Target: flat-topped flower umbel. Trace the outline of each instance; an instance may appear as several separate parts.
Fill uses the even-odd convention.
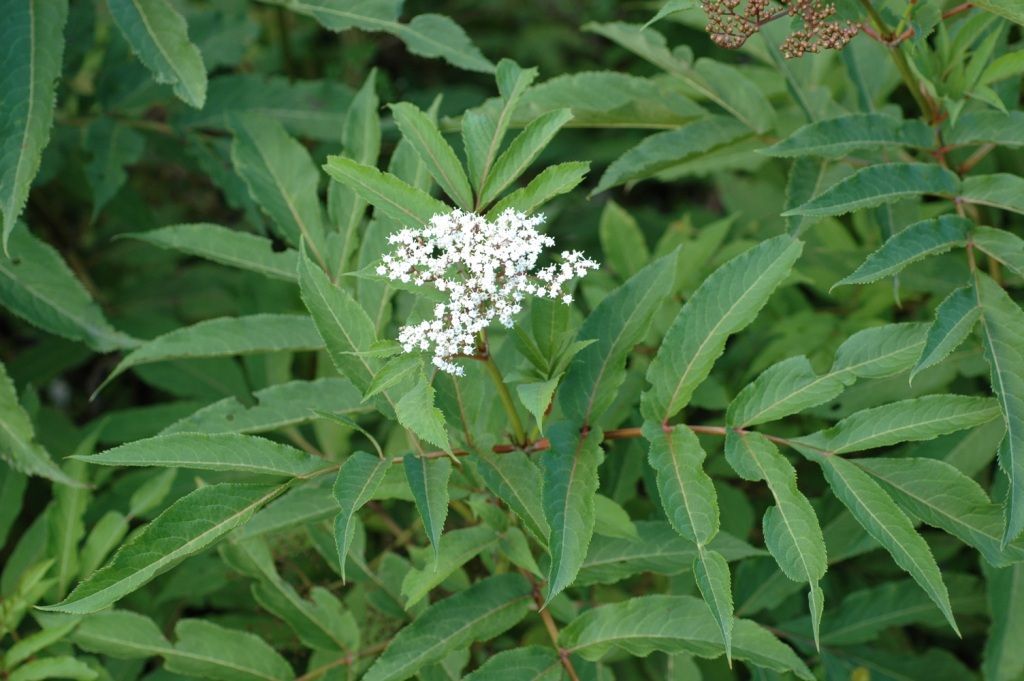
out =
[[[389,236],[394,251],[384,255],[376,271],[390,280],[432,287],[448,295],[447,301],[435,305],[433,318],[400,328],[398,339],[406,352],[433,350],[433,365],[448,373],[463,375],[464,369],[452,361],[455,356],[474,354],[478,336],[496,317],[503,326],[510,327],[526,296],[559,299],[568,305],[573,299],[563,288],[566,283],[598,267],[598,263],[577,251],[562,251],[561,261],[535,270],[538,260],[546,248],[554,245],[554,239],[537,231],[536,227],[545,221],[543,215],[528,216],[509,208],[492,222],[479,215],[455,209],[451,213],[434,215],[428,224],[418,229],[403,229]]]

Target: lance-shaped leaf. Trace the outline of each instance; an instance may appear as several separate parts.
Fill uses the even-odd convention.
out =
[[[819,640],[820,621],[824,604],[823,594],[818,584],[827,570],[826,545],[818,519],[810,503],[797,487],[795,469],[770,440],[758,433],[739,433],[733,429],[728,431],[725,448],[726,458],[735,471],[744,479],[755,481],[762,480],[767,483],[776,504],[768,508],[763,519],[763,529],[766,545],[785,575],[795,581],[807,582],[810,586],[809,601],[814,639],[817,647]]]
[[[319,175],[306,148],[287,133],[281,124],[271,118],[255,116],[242,116],[231,123],[234,138],[231,149],[232,162],[237,173],[245,180],[252,198],[273,221],[282,237],[293,246],[298,247],[304,242],[314,258],[323,267],[327,267],[325,237],[321,204],[317,192]]]
[[[498,545],[499,537],[494,529],[485,524],[452,531],[442,536],[439,541],[439,550],[435,560],[421,568],[414,568],[407,572],[402,582],[401,593],[406,598],[405,607],[410,608],[427,596],[432,589],[439,585],[453,573],[480,553]]]
[[[142,586],[188,557],[200,551],[249,519],[255,511],[282,491],[284,487],[220,483],[202,487],[179,499],[126,543],[106,566],[78,585],[65,600],[44,609],[75,614],[85,614],[101,610]]]
[[[850,511],[859,524],[892,556],[897,565],[908,572],[939,608],[953,629],[959,633],[952,611],[947,590],[929,546],[915,530],[911,521],[881,486],[855,464],[842,458],[799,444],[797,450],[820,465],[827,481],[834,494]]]
[[[413,104],[402,102],[390,106],[395,121],[404,138],[409,142],[435,181],[458,206],[465,210],[471,210],[473,197],[469,181],[456,154],[430,118]]]
[[[862,330],[849,337],[837,350],[831,372],[851,375],[860,378],[881,378],[908,370],[919,356],[924,345],[927,332],[927,325],[918,323],[901,323],[880,326]]]
[[[152,619],[141,614],[125,610],[110,609],[85,616],[70,638],[79,647],[88,652],[101,654],[120,659],[138,659],[160,654],[171,650],[172,646]]]
[[[645,238],[636,219],[614,201],[610,200],[606,203],[601,215],[598,230],[602,251],[614,272],[623,279],[633,275],[650,261],[650,253]]]
[[[363,681],[401,681],[411,677],[425,665],[441,660],[450,652],[466,647],[475,641],[486,641],[504,632],[519,622],[529,612],[531,587],[527,580],[518,574],[505,574],[485,579],[454,595],[431,606],[413,622],[398,632],[387,648],[363,677]]]
[[[138,340],[116,330],[107,320],[96,302],[53,247],[32,235],[22,224],[11,236],[7,255],[0,253],[0,303],[11,312],[44,331],[69,339],[82,342],[98,352],[108,352],[116,349],[133,347],[139,344]]]
[[[449,495],[448,484],[452,468],[451,460],[447,458],[439,458],[433,459],[410,453],[403,458],[404,470],[426,533],[434,549],[435,560],[440,550],[440,540],[448,510]]]
[[[175,626],[176,641],[173,653],[165,655],[165,669],[169,672],[205,678],[215,681],[289,681],[294,678],[294,673],[287,661],[260,637],[248,632],[231,629],[201,619],[180,619]]]
[[[675,252],[651,263],[602,300],[582,325],[577,335],[579,341],[595,340],[574,357],[559,391],[559,402],[568,419],[583,423],[596,421],[613,402],[618,388],[625,378],[625,360],[631,349],[645,337],[653,315],[662,302],[674,279],[677,259]]]
[[[1018,147],[1024,146],[1024,111],[1010,111],[1006,113],[988,110],[966,112],[957,119],[954,126],[944,137],[944,141],[948,144],[964,145],[986,143],[993,143],[1001,146]]]
[[[479,474],[489,489],[515,512],[538,541],[546,542],[550,531],[543,509],[541,498],[542,478],[537,466],[523,452],[517,451],[496,455],[481,450],[477,464]]]
[[[128,238],[140,240],[158,247],[173,250],[229,266],[264,274],[274,278],[292,281],[296,280],[297,252],[293,250],[275,251],[271,239],[209,223],[194,223],[173,225],[149,231],[124,235]]]
[[[418,227],[428,223],[433,215],[450,213],[450,208],[442,202],[432,197],[424,191],[404,182],[394,175],[340,156],[329,156],[323,168],[334,180],[347,186],[388,217],[402,225],[410,227]]]
[[[448,452],[452,451],[447,432],[444,414],[435,405],[435,392],[427,375],[421,374],[416,383],[407,389],[395,405],[396,416],[401,424],[410,430],[418,437]]]
[[[972,176],[965,179],[963,183],[963,188],[960,198],[965,202],[993,207],[999,209],[1024,214],[1024,178],[1010,173],[995,173],[997,174]]]
[[[118,466],[146,466],[177,467],[219,471],[232,471],[266,475],[303,477],[326,466],[322,460],[298,449],[259,437],[237,434],[217,434],[177,433],[139,440],[96,454],[72,457],[95,465]]]
[[[839,158],[857,150],[882,146],[906,146],[920,148],[930,148],[934,143],[934,133],[928,125],[918,119],[904,120],[878,113],[858,113],[811,123],[800,128],[783,140],[763,150],[765,154],[778,157],[797,157],[810,155],[828,158]]]
[[[727,420],[730,425],[745,427],[771,421],[829,401],[840,394],[854,380],[852,375],[828,372],[820,377],[814,370],[805,355],[784,360],[766,369],[752,382],[745,386],[730,404],[727,414]]]
[[[343,583],[346,578],[346,570],[348,551],[354,536],[355,526],[353,520],[357,511],[372,499],[391,464],[390,459],[377,457],[364,452],[354,452],[342,465],[333,486],[333,495],[338,503],[340,509],[334,521],[334,530]]]
[[[600,606],[584,612],[562,630],[559,640],[560,645],[588,660],[598,660],[611,650],[619,649],[635,656],[645,656],[656,650],[669,653],[687,652],[707,659],[722,655],[724,650],[716,623],[702,602],[692,596],[650,595],[631,598],[621,603]],[[793,651],[766,630],[749,620],[736,619],[733,646],[733,657],[759,667],[780,672],[792,672],[800,678],[811,681],[815,678]]]
[[[537,68],[523,69],[510,59],[503,59],[498,63],[495,75],[501,98],[501,108],[492,108],[484,106],[466,112],[463,116],[461,130],[471,180],[474,187],[478,190],[484,185],[492,169],[517,106],[522,95],[537,76]]]
[[[564,678],[561,659],[553,648],[531,645],[504,651],[489,657],[485,663],[468,675],[463,677],[463,681],[560,681]]]
[[[207,76],[202,56],[198,48],[189,41],[186,21],[167,0],[107,0],[111,16],[134,52],[153,74],[157,82],[171,85],[176,95],[185,102],[196,109],[202,109],[206,98]]]
[[[548,432],[551,449],[541,455],[543,479],[543,509],[550,531],[548,542],[551,559],[545,603],[549,602],[573,582],[584,560],[592,537],[595,520],[594,498],[598,487],[598,466],[602,457],[600,445],[603,434],[597,429],[592,429],[584,435],[580,433],[579,426],[571,422],[560,422],[550,427]]]
[[[2,238],[4,255],[9,255],[9,238],[25,205],[31,184],[39,169],[42,153],[49,140],[55,102],[55,85],[61,72],[64,47],[64,28],[68,13],[68,0],[20,0],[5,3],[3,9],[4,20],[0,32],[0,44],[6,46],[0,58],[0,73],[4,73],[4,86],[0,95],[0,213],[2,217]]]
[[[174,330],[151,340],[125,356],[106,379],[100,389],[130,368],[150,363],[179,359],[219,357],[285,351],[308,351],[321,349],[325,345],[311,319],[303,315],[275,314],[258,314],[244,317],[226,317],[208,320]]]
[[[900,506],[927,524],[945,531],[978,550],[991,565],[1001,567],[1024,559],[1024,543],[1018,541],[1002,547],[1003,514],[1000,505],[993,503],[978,483],[944,461],[929,458],[907,457],[897,459],[866,457],[854,461],[881,484]]]
[[[971,241],[975,248],[998,261],[1019,275],[1024,276],[1024,240],[1008,231],[984,226],[977,226],[971,234]]]
[[[724,350],[728,337],[751,323],[772,293],[789,274],[802,249],[802,242],[787,236],[779,236],[767,240],[727,262],[708,277],[693,296],[687,301],[667,332],[659,350],[646,373],[652,388],[644,393],[641,410],[646,419],[658,423],[665,422],[688,404],[693,392],[708,375],[714,363]]]
[[[1024,563],[1019,562],[1010,567],[986,571],[986,591],[992,622],[984,648],[982,666],[983,678],[1004,681],[1018,677],[1024,670],[1024,650],[1020,644],[1024,633]]]
[[[803,439],[814,446],[822,446],[829,452],[838,454],[865,450],[912,441],[928,440],[943,435],[983,424],[999,416],[999,404],[991,398],[955,395],[929,395],[923,397],[904,400],[857,412],[838,422],[834,427]]]
[[[889,238],[878,250],[874,252],[851,274],[837,282],[833,287],[852,284],[866,284],[897,273],[910,264],[921,260],[929,256],[945,252],[955,247],[967,245],[967,232],[972,223],[965,218],[954,215],[944,215],[938,218],[916,222]]]
[[[59,483],[78,486],[82,484],[67,475],[52,459],[44,447],[36,441],[35,432],[30,418],[21,405],[14,383],[9,376],[3,363],[0,363],[0,458],[15,471],[28,475],[39,475]]]
[[[1000,465],[1009,478],[1010,486],[1006,507],[1007,525],[1003,540],[1004,545],[1016,538],[1024,529],[1024,352],[1020,339],[1024,337],[1024,312],[997,283],[983,273],[975,272],[975,288],[978,304],[982,311],[980,325],[985,356],[990,368],[992,388],[998,399],[1007,428],[1007,434],[999,451]]]
[[[977,297],[972,287],[962,287],[952,292],[937,308],[935,319],[929,329],[924,348],[910,375],[910,381],[921,371],[942,361],[964,341],[971,332],[981,315],[981,309],[977,303]]]
[[[550,142],[561,128],[573,117],[570,109],[560,109],[543,114],[528,124],[512,141],[494,163],[491,171],[479,190],[478,206],[486,206],[493,202],[501,193],[506,188],[528,169],[531,164]]]
[[[492,221],[508,207],[530,215],[553,198],[569,192],[581,183],[589,170],[590,162],[567,162],[550,166],[533,178],[526,186],[507,195],[496,203],[487,214]]]
[[[830,216],[841,215],[855,210],[874,207],[921,195],[954,196],[960,191],[959,177],[952,171],[937,165],[920,163],[889,163],[871,165],[861,169],[838,183],[830,187],[803,205],[787,211],[781,215]]]

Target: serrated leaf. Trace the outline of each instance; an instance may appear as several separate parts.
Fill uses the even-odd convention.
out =
[[[993,207],[999,209],[1024,214],[1024,178],[1010,173],[995,173],[997,174],[971,176],[964,179],[962,191],[959,198],[965,202]]]
[[[805,355],[784,360],[768,368],[753,381],[743,388],[730,404],[726,418],[730,425],[746,427],[779,419],[783,417],[826,402],[839,395],[852,380],[850,375],[830,372],[819,376],[813,369]]]
[[[641,410],[647,420],[659,423],[665,422],[686,405],[696,389],[709,374],[717,358],[722,354],[728,337],[751,323],[772,293],[786,278],[802,250],[802,242],[787,236],[779,236],[765,241],[729,261],[710,275],[683,307],[667,332],[659,350],[647,371],[647,378],[652,387],[643,394]]]
[[[981,0],[973,4],[985,11],[993,13],[1006,18],[1018,24],[1024,25],[1024,10],[1013,0]]]
[[[978,550],[991,565],[999,567],[1024,559],[1024,546],[1017,542],[1002,548],[1001,541],[1003,525],[1001,507],[991,501],[980,485],[946,462],[934,459],[914,457],[892,458],[872,458],[857,459],[856,463],[882,484],[900,506],[927,524],[945,531]]]
[[[841,372],[861,378],[879,378],[899,373],[909,369],[919,356],[924,345],[928,325],[915,323],[899,323],[865,329],[852,335],[838,348],[831,371],[833,373]]]
[[[165,655],[165,669],[170,672],[210,679],[214,681],[289,681],[294,678],[294,672],[286,660],[261,638],[252,633],[230,629],[201,619],[180,619],[175,626],[176,641],[173,653]]]
[[[414,433],[418,437],[448,452],[451,451],[444,414],[435,405],[435,392],[429,380],[425,375],[421,375],[415,384],[404,393],[395,405],[395,411],[399,422]]]
[[[53,247],[32,235],[23,225],[11,235],[7,255],[0,253],[0,303],[11,312],[44,331],[75,341],[81,341],[96,351],[105,352],[138,345],[139,341],[117,330],[108,322],[99,306]]]
[[[404,137],[414,149],[430,174],[456,205],[465,210],[471,210],[473,206],[473,194],[466,174],[457,156],[430,118],[413,104],[402,102],[390,106],[396,124]]]
[[[77,646],[88,652],[103,654],[120,659],[140,659],[171,650],[172,646],[151,618],[137,613],[124,610],[111,609],[85,616],[71,638]]]
[[[435,560],[440,552],[440,540],[448,510],[449,495],[448,484],[452,468],[451,460],[447,458],[432,459],[414,454],[407,454],[403,459],[403,467],[426,533],[434,549]]]
[[[440,14],[428,13],[415,16],[408,24],[401,25],[392,32],[404,41],[409,51],[417,55],[431,58],[439,57],[453,65],[467,70],[485,73],[492,73],[495,67],[477,48],[463,29],[449,17]]]
[[[888,239],[879,249],[874,252],[852,273],[835,284],[833,288],[844,285],[869,283],[897,273],[909,264],[919,261],[929,256],[945,252],[955,247],[967,245],[967,233],[972,224],[968,219],[953,215],[943,215],[938,218],[920,221],[912,224]]]
[[[670,522],[679,534],[700,546],[706,545],[717,534],[719,527],[719,513],[716,493],[710,477],[705,473],[702,466],[706,455],[696,435],[686,426],[678,425],[666,430],[659,424],[647,422],[643,428],[644,437],[651,443],[648,458],[649,463],[656,472],[658,489],[662,504]]]
[[[809,157],[798,157],[791,165],[786,186],[784,209],[788,211],[805,203],[820,192],[829,165],[828,161]],[[792,236],[798,237],[805,231],[819,220],[802,216],[786,216],[786,232]]]
[[[97,454],[72,457],[91,464],[109,466],[145,466],[176,467],[218,471],[230,471],[266,475],[304,477],[325,467],[325,461],[300,450],[259,437],[236,434],[177,433],[157,436],[128,443]]]
[[[981,309],[978,305],[976,295],[972,287],[963,287],[953,291],[937,308],[935,319],[929,329],[924,348],[910,375],[910,381],[921,371],[942,361],[965,340],[971,332],[981,315]]]
[[[1024,633],[1024,563],[1018,563],[1013,566],[986,572],[986,587],[992,623],[985,643],[981,668],[986,681],[1010,681],[1024,672],[1024,651],[1019,643]]]
[[[527,382],[516,385],[516,393],[522,403],[534,418],[539,429],[543,432],[543,425],[547,408],[552,403],[553,395],[560,382],[560,376],[546,381]]]
[[[946,143],[964,145],[986,143],[993,143],[1001,146],[1018,147],[1024,146],[1024,111],[1011,111],[1007,113],[992,111],[975,111],[962,114],[945,137]]]
[[[811,123],[800,128],[783,140],[763,150],[765,154],[777,157],[797,157],[810,155],[828,158],[840,158],[855,150],[885,146],[905,146],[928,149],[934,145],[934,133],[928,125],[917,119],[903,120],[881,113],[857,113]]]
[[[973,230],[970,240],[974,247],[998,261],[1019,275],[1024,276],[1024,240],[1008,231],[984,226],[978,226]]]
[[[627,511],[612,499],[602,494],[596,494],[594,498],[595,506],[595,534],[630,539],[638,538],[636,527]]]
[[[1024,312],[999,285],[986,275],[975,272],[975,288],[978,304],[982,311],[980,325],[985,356],[990,368],[993,391],[998,399],[1007,429],[1006,437],[1000,449],[1000,465],[1009,478],[1010,486],[1006,507],[1007,526],[1003,539],[1004,545],[1016,538],[1024,528],[1024,353],[1019,340],[1024,336]]]
[[[512,183],[528,169],[530,165],[551,141],[560,129],[573,118],[570,109],[560,109],[543,114],[532,121],[515,137],[495,161],[491,170],[480,189],[477,203],[480,207],[489,205]]]
[[[284,351],[309,351],[321,349],[324,344],[313,322],[304,315],[276,314],[257,314],[244,317],[225,317],[203,321],[193,325],[179,328],[145,342],[142,346],[126,355],[105,380],[100,389],[131,368],[151,363],[177,359],[220,357]]]
[[[463,677],[463,681],[561,681],[563,677],[562,662],[553,648],[531,645],[500,652],[488,658],[487,661],[467,676]]]
[[[526,186],[507,195],[496,203],[487,214],[488,219],[493,220],[505,210],[511,208],[526,214],[532,213],[555,197],[569,192],[581,183],[589,170],[590,162],[568,162],[549,166],[530,181]]]
[[[562,630],[559,640],[560,645],[588,660],[598,660],[610,650],[619,649],[635,656],[645,656],[656,650],[670,653],[687,652],[706,658],[719,657],[724,651],[719,630],[709,611],[701,601],[691,596],[649,595],[635,597],[621,603],[599,606],[586,611]],[[802,679],[810,681],[815,678],[795,653],[766,630],[749,620],[736,619],[733,642],[733,657],[756,666],[780,672],[792,672]]]
[[[398,385],[407,379],[423,371],[423,359],[422,355],[410,353],[403,353],[390,358],[381,367],[376,373],[365,392],[364,401],[374,395]]]
[[[480,553],[497,545],[499,537],[492,527],[481,525],[455,530],[447,533],[440,538],[436,559],[422,568],[414,568],[407,572],[402,582],[401,593],[406,598],[405,607],[410,608],[427,596],[430,591],[441,583],[457,570]]]
[[[145,232],[133,233],[124,236],[160,247],[203,258],[222,264],[267,275],[279,279],[295,282],[298,259],[297,251],[290,249],[279,251],[274,250],[272,241],[268,238],[209,223],[194,223],[172,225]]]
[[[709,607],[722,635],[727,660],[731,666],[734,622],[733,613],[733,603],[731,589],[731,578],[727,561],[715,551],[700,546],[693,564],[694,577],[704,601]]]
[[[541,473],[538,468],[524,453],[517,451],[499,455],[481,451],[477,464],[479,474],[489,489],[504,502],[520,517],[526,527],[539,542],[546,542],[550,531],[542,506],[541,491],[543,483]]]
[[[29,0],[11,0],[3,6],[4,23],[0,35],[0,42],[5,48],[0,59],[0,73],[5,74],[3,92],[0,96],[0,210],[3,220],[2,230],[3,254],[10,255],[9,240],[27,200],[31,184],[39,169],[43,150],[48,145],[55,104],[55,85],[61,73],[64,45],[64,28],[68,14],[68,0],[33,1]]]
[[[394,175],[340,156],[328,156],[324,169],[334,180],[346,185],[387,216],[402,225],[413,227],[418,227],[428,223],[433,215],[450,213],[450,208],[424,191],[405,183]]]
[[[186,558],[198,552],[248,520],[256,510],[279,494],[283,487],[219,483],[199,488],[178,500],[124,544],[108,564],[81,583],[61,602],[43,609],[76,614],[92,613],[104,608],[139,588]]]
[[[609,200],[605,205],[600,218],[598,231],[602,249],[607,261],[620,278],[625,279],[633,275],[650,261],[650,253],[642,231],[634,218],[614,201]]]
[[[412,676],[425,665],[440,660],[451,651],[466,647],[475,641],[486,641],[504,632],[519,622],[529,612],[531,587],[527,580],[518,574],[506,574],[487,578],[458,593],[431,606],[413,622],[398,632],[387,648],[364,675],[363,681],[401,681]]]
[[[355,527],[353,522],[356,512],[372,498],[391,465],[390,459],[384,459],[362,452],[354,452],[342,465],[334,482],[333,494],[340,508],[334,522],[334,530],[343,583],[346,578],[346,568],[348,553],[354,535]]]
[[[852,175],[825,190],[803,205],[785,212],[783,216],[799,215],[806,216],[830,216],[841,215],[856,210],[874,207],[921,195],[955,196],[960,190],[960,181],[957,175],[950,170],[934,165],[919,163],[887,163],[873,165],[860,169]]]
[[[559,394],[559,403],[567,418],[580,423],[595,422],[613,402],[617,390],[625,378],[625,359],[634,346],[644,338],[653,317],[675,277],[676,253],[672,253],[651,263],[602,300],[582,325],[577,335],[579,341],[597,339],[574,357],[568,369]]]
[[[273,221],[282,237],[294,247],[298,247],[304,242],[322,268],[328,268],[322,209],[317,192],[319,175],[307,150],[284,130],[283,126],[274,119],[252,115],[238,117],[230,124],[234,137],[231,149],[231,157],[235,170],[245,181],[252,198]]]
[[[550,528],[548,543],[551,558],[545,602],[547,604],[573,582],[583,562],[592,537],[595,520],[594,497],[598,487],[598,466],[602,457],[600,446],[602,434],[595,428],[584,434],[579,433],[579,426],[571,422],[561,422],[549,427],[550,450],[541,454],[541,465],[543,476],[543,491],[542,500],[545,517]]]

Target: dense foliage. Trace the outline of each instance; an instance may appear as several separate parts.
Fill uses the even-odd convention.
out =
[[[1024,680],[1024,244],[1024,113],[1021,109],[1024,9],[1019,1],[670,0],[664,3],[347,0],[0,0],[0,679],[287,681],[753,679]]]

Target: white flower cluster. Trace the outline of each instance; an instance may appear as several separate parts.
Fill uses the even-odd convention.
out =
[[[449,374],[464,375],[464,369],[452,360],[459,355],[472,355],[476,349],[477,335],[496,318],[506,327],[512,326],[514,316],[521,311],[524,298],[529,295],[571,303],[572,297],[562,289],[566,283],[598,267],[598,263],[575,251],[562,251],[560,262],[533,271],[544,249],[554,245],[554,239],[538,232],[536,227],[544,221],[543,215],[531,216],[507,208],[493,223],[481,216],[456,209],[448,214],[434,215],[426,226],[416,229],[403,229],[387,237],[394,250],[384,255],[375,272],[391,280],[422,286],[430,285],[448,295],[448,300],[435,306],[433,318],[400,328],[398,339],[405,351],[433,350],[433,364]]]

